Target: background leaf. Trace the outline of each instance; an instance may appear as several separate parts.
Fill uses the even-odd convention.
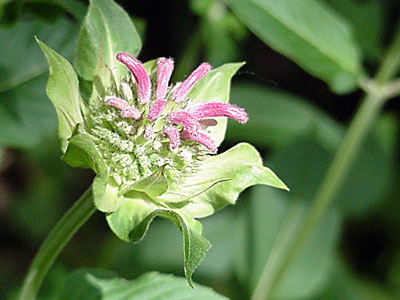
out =
[[[267,89],[261,86],[252,84],[237,84],[232,87],[231,102],[245,109],[249,116],[249,121],[243,126],[234,121],[230,121],[227,132],[227,139],[235,141],[246,141],[259,146],[269,147],[280,147],[292,141],[307,132],[313,131],[314,136],[321,145],[331,150],[336,149],[342,137],[343,132],[343,128],[329,116],[307,102],[307,100],[280,90],[272,89]]]
[[[176,299],[211,300],[222,300],[227,298],[217,294],[209,288],[197,284],[195,290],[188,287],[184,279],[170,275],[161,274],[153,272],[145,274],[134,280],[130,281],[114,276],[116,278],[110,278],[113,274],[107,271],[84,269],[72,273],[67,279],[63,290],[60,294],[59,299],[65,299],[72,300],[76,299],[95,300],[147,300]]]
[[[297,233],[297,228],[306,210],[306,205],[300,201],[288,200],[288,194],[263,187],[256,187],[253,192],[249,211],[241,212],[241,221],[237,222],[237,244],[242,245],[237,252],[237,270],[242,282],[249,280],[250,289],[253,290],[259,279],[260,275],[267,260],[273,260],[277,252],[282,251],[291,236]],[[323,289],[327,282],[334,261],[333,254],[335,242],[338,236],[339,220],[337,213],[331,211],[322,222],[321,226],[315,229],[307,241],[283,276],[283,280],[279,284],[273,299],[309,299]]]
[[[337,10],[336,11],[341,14],[352,27],[354,30],[354,37],[358,42],[366,59],[370,61],[377,62],[382,57],[383,51],[383,44],[385,16],[384,3],[379,1],[370,0],[364,1],[332,0],[326,0],[324,1]]]
[[[351,91],[356,87],[357,81],[361,73],[361,69],[357,47],[352,38],[348,24],[325,5],[318,1],[312,0],[295,1],[291,0],[251,0],[247,1],[235,0],[227,0],[227,2],[245,25],[272,48],[285,55],[294,61],[307,71],[327,82],[334,91],[342,93]]]
[[[121,7],[111,0],[91,0],[87,14],[79,36],[76,59],[74,64],[79,75],[84,79],[90,81],[93,79],[93,73],[96,66],[98,53],[100,47],[104,57],[104,61],[113,72],[117,80],[127,73],[126,67],[116,61],[115,56],[118,52],[127,52],[135,57],[141,49],[141,43],[140,38],[130,17]]]
[[[0,144],[24,148],[31,147],[55,134],[57,126],[55,111],[47,97],[45,90],[48,66],[33,36],[36,34],[47,43],[65,55],[71,56],[78,27],[64,17],[54,23],[47,23],[35,20],[25,20],[10,28],[0,28],[0,43],[2,47],[2,54],[0,58],[0,127],[4,129],[0,131]]]

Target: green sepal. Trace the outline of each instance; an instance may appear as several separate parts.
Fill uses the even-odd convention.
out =
[[[84,79],[89,81],[93,81],[93,74],[97,61],[97,56],[99,47],[103,48],[104,60],[105,62],[115,74],[118,80],[127,73],[126,67],[115,59],[115,55],[119,52],[127,52],[132,55],[137,55],[141,48],[141,41],[132,20],[126,12],[117,4],[111,0],[91,0],[88,11],[86,16],[78,39],[76,60],[74,64],[79,75]]]
[[[54,106],[56,110],[58,118],[58,129],[62,152],[65,153],[68,146],[68,140],[71,136],[76,126],[83,123],[83,120],[81,111],[85,110],[85,106],[81,98],[79,90],[79,83],[78,78],[71,64],[64,58],[42,42],[36,38],[37,42],[45,55],[49,65],[49,77],[46,88],[47,95]]]
[[[204,217],[211,214],[229,204],[235,204],[239,195],[244,189],[257,184],[262,184],[277,188],[288,190],[285,184],[268,168],[263,166],[262,160],[257,151],[254,147],[246,143],[241,143],[221,154],[211,157],[200,163],[195,173],[187,176],[184,181],[177,184],[170,184],[168,191],[156,199],[161,202],[172,203],[179,205],[179,201],[185,204],[182,209],[188,215],[195,218]]]
[[[189,92],[188,97],[189,98],[196,102],[206,102],[215,101],[229,103],[231,79],[235,74],[245,63],[241,62],[242,63],[233,63],[225,64],[211,71],[204,77],[196,83],[192,90]],[[218,147],[224,139],[227,126],[227,118],[216,118],[218,122],[216,126],[209,128],[210,134],[213,141],[214,141]]]
[[[153,173],[152,175],[134,183],[121,191],[121,194],[126,194],[127,197],[129,197],[129,191],[137,191],[146,193],[148,196],[153,197],[159,196],[168,190],[168,183],[164,173],[165,166],[162,166]]]
[[[77,133],[72,136],[68,141],[68,147],[65,153],[62,158],[65,161],[71,166],[74,167],[88,168],[92,169],[95,173],[100,174],[105,174],[107,169],[106,165],[101,155],[92,138],[89,134],[85,133]]]
[[[193,287],[192,278],[193,273],[206,254],[211,245],[210,242],[201,235],[202,231],[201,223],[176,210],[159,208],[154,204],[142,193],[137,192],[134,198],[125,198],[124,201],[116,211],[107,215],[107,220],[110,227],[117,236],[121,239],[130,242],[138,242],[143,238],[147,231],[150,224],[153,220],[157,216],[169,219],[180,229],[183,235],[184,259],[184,265],[185,275],[190,286]]]

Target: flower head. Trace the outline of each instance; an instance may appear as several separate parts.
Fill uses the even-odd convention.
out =
[[[109,89],[106,96],[95,99],[89,109],[91,122],[94,126],[90,127],[89,131],[96,138],[96,143],[102,148],[100,152],[109,160],[110,168],[109,172],[118,185],[125,187],[152,174],[160,167],[165,167],[165,173],[170,177],[180,178],[186,173],[193,171],[197,162],[205,159],[208,155],[216,153],[217,145],[209,133],[209,127],[215,126],[218,122],[215,118],[226,117],[234,119],[241,123],[247,122],[248,118],[244,110],[232,104],[212,101],[212,102],[193,103],[188,95],[197,82],[211,70],[209,63],[203,63],[181,83],[175,84],[170,84],[170,80],[174,67],[173,59],[161,58],[157,60],[156,78],[151,79],[144,66],[139,60],[126,53],[118,53],[115,58],[129,69],[131,75],[122,81],[117,89]]]

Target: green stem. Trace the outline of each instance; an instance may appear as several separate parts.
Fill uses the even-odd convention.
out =
[[[400,67],[400,21],[399,23],[394,40],[388,51],[374,80],[368,84],[367,93],[348,130],[343,140],[332,161],[324,179],[305,218],[296,234],[290,239],[286,240],[283,249],[281,243],[276,243],[266,264],[252,296],[252,300],[260,300],[271,299],[282,277],[315,226],[328,209],[343,181],[365,137],[376,118],[384,101],[400,92],[400,86],[397,86],[397,81],[387,84],[396,74]]]
[[[28,271],[23,284],[18,300],[34,300],[45,276],[59,254],[77,231],[88,219],[96,210],[93,202],[92,191],[91,186],[75,203],[56,225],[50,233],[40,248],[33,261]]]
[[[252,298],[252,300],[260,300],[271,299],[275,290],[285,271],[292,261],[320,218],[324,215],[344,179],[349,168],[364,138],[375,119],[383,102],[383,98],[373,94],[365,96],[361,106],[353,120],[346,135],[343,140],[317,193],[313,203],[306,216],[294,239],[288,243],[284,250],[279,246],[280,253],[274,253],[274,260],[269,261],[265,266]]]

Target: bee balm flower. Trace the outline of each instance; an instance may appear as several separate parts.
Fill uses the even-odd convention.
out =
[[[109,226],[118,237],[126,241],[138,241],[143,238],[151,221],[158,216],[172,220],[183,233],[184,247],[185,273],[190,285],[192,274],[211,245],[202,235],[201,224],[195,219],[207,216],[229,204],[234,204],[240,192],[252,185],[261,184],[282,188],[287,188],[272,171],[264,166],[258,153],[250,144],[242,143],[221,154],[216,154],[218,145],[222,141],[226,126],[226,117],[243,124],[249,119],[243,109],[228,103],[230,80],[241,64],[227,64],[213,71],[208,63],[203,63],[181,83],[171,84],[170,79],[174,66],[173,59],[163,58],[145,64],[126,53],[117,53],[116,60],[126,66],[130,73],[125,78],[116,78],[99,54],[98,65],[94,71],[92,95],[84,102],[80,96],[78,78],[68,61],[39,41],[40,46],[48,59],[51,71],[47,91],[59,117],[59,134],[64,154],[62,158],[72,166],[91,168],[97,173],[93,183],[93,193],[95,206],[105,213]]]

